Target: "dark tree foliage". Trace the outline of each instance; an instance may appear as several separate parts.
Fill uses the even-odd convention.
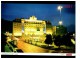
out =
[[[57,27],[59,28],[56,28],[56,34],[59,35],[63,35],[67,33],[67,28],[66,27],[62,25],[58,25]]]
[[[49,35],[46,35],[46,38],[45,43],[48,44],[52,44],[53,40],[52,42],[52,37],[49,33]]]
[[[12,32],[12,21],[8,21],[8,20],[1,19],[1,32],[3,33],[7,31]]]
[[[67,46],[73,46],[72,41],[71,43],[71,39],[72,37],[68,34],[66,35],[64,35],[63,38],[63,44]]]
[[[6,35],[3,34],[7,31],[12,32],[12,21],[8,21],[8,20],[1,19],[1,52],[5,52],[6,39]]]
[[[61,37],[60,39],[60,35],[59,35],[54,37],[56,39],[54,41],[55,45],[59,46],[59,48],[62,42]]]
[[[6,42],[6,35],[5,35],[1,33],[1,52],[5,52],[5,48]]]
[[[72,38],[68,33],[67,35],[59,36],[61,35],[55,36],[54,37],[54,41],[55,45],[59,46],[60,47],[62,45],[70,46],[74,46],[71,41],[71,37]]]

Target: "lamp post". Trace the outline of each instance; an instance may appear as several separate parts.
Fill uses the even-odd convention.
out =
[[[57,8],[60,12],[60,20],[62,19],[61,16],[61,11],[63,7],[64,6],[58,6]],[[62,24],[62,22],[63,21],[59,21],[60,24]]]
[[[60,12],[61,14],[61,11],[63,7],[64,6],[58,6],[58,8],[57,8]]]
[[[60,12],[60,17],[61,15],[61,11],[63,7],[64,6],[58,6],[57,8]]]
[[[61,15],[61,13],[63,6],[58,6],[57,8],[60,12],[60,20],[62,20]],[[61,21],[59,21],[59,25],[62,25],[64,23]]]

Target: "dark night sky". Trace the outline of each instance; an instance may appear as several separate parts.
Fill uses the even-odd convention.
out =
[[[58,9],[57,11],[57,6],[61,5],[62,6],[63,6],[62,12],[61,16],[62,16],[63,25],[67,26],[71,25],[75,25],[75,5],[73,4],[22,4],[18,3],[20,4],[14,3],[16,4],[12,3],[2,3],[1,6],[1,18],[8,20],[14,20],[16,18],[28,18],[33,15],[37,17],[37,19],[42,20],[49,20],[52,24],[53,25],[58,25],[58,23],[60,20],[60,13]]]

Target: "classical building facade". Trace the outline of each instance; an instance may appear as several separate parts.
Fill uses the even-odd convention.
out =
[[[31,40],[33,39],[33,41],[44,41],[46,38],[46,34],[51,34],[52,36],[52,27],[50,23],[50,25],[46,23],[48,22],[41,20],[36,20],[38,19],[34,16],[33,16],[28,19],[17,19],[13,21],[13,32],[14,36],[21,36],[24,38],[22,39]]]

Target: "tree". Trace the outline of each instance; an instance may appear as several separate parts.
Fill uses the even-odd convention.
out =
[[[64,35],[63,40],[63,44],[67,46],[71,46],[69,47],[73,46],[73,45],[71,41],[71,37],[68,33],[67,35]]]
[[[49,45],[50,44],[52,44],[53,40],[52,42],[52,37],[49,33],[47,36],[46,34],[46,38],[45,43]]]
[[[58,25],[56,28],[56,34],[59,35],[63,35],[67,33],[67,28],[66,27],[62,25]]]
[[[1,34],[1,52],[5,52],[5,46],[7,43],[6,42],[6,38],[7,36],[2,33]]]
[[[54,42],[56,46],[59,46],[59,49],[62,44],[62,39],[61,41],[62,37],[61,39],[60,35],[56,36],[53,38],[55,39]]]
[[[59,36],[61,35],[56,36],[52,36],[54,37],[54,41],[55,45],[59,46],[59,49],[61,45],[65,45],[67,49],[67,46],[72,47],[73,46],[74,48],[74,46],[71,41],[71,37],[72,38],[70,34],[65,34],[67,35]]]

